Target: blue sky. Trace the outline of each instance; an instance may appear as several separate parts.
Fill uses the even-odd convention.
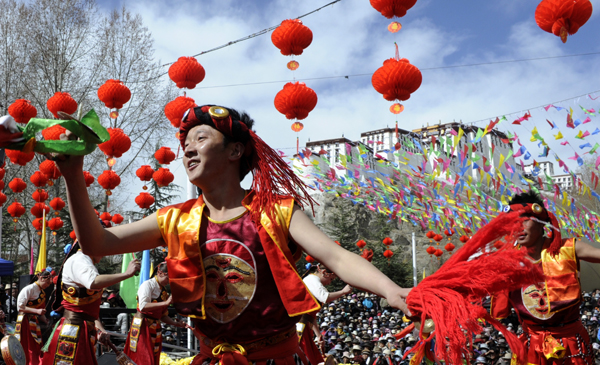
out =
[[[558,122],[562,132],[569,140],[582,128],[591,132],[599,125],[598,117],[575,130],[565,129],[565,112],[548,111],[534,107],[600,90],[600,54],[585,56],[456,68],[443,68],[448,66],[600,52],[599,0],[592,1],[596,11],[588,22],[564,44],[555,36],[540,29],[535,23],[534,14],[539,1],[520,0],[488,1],[464,1],[420,0],[400,21],[404,28],[394,35],[385,30],[389,21],[371,7],[368,0],[344,0],[302,19],[314,34],[313,43],[297,59],[301,67],[293,73],[285,68],[289,58],[281,55],[271,42],[269,33],[199,57],[199,62],[206,68],[206,79],[195,89],[188,93],[199,104],[214,103],[246,110],[255,120],[258,133],[272,146],[290,154],[295,151],[296,134],[290,130],[291,122],[275,110],[272,101],[284,82],[221,88],[225,85],[362,74],[372,74],[386,59],[394,56],[394,42],[398,43],[401,55],[423,70],[423,84],[405,104],[405,110],[398,118],[400,128],[411,129],[427,124],[456,121],[471,122],[504,115],[511,121],[522,115],[514,112],[530,109],[533,117],[520,128],[506,122],[499,125],[500,130],[511,130],[528,140],[530,131],[536,124],[543,138],[553,138],[546,119]],[[163,62],[170,62],[229,42],[318,8],[330,1],[238,1],[230,0],[194,1],[130,0],[124,1],[99,2],[105,10],[125,4],[130,10],[141,15],[155,38],[156,57]],[[353,140],[359,139],[361,132],[393,125],[396,119],[388,110],[389,104],[371,87],[370,76],[352,76],[319,80],[307,80],[306,84],[317,92],[319,101],[314,111],[303,122],[306,128],[299,134],[301,142],[345,136]],[[576,111],[574,117],[584,119],[578,106],[600,109],[600,100],[581,99],[556,104]],[[566,158],[573,155],[572,147],[560,145],[558,141],[550,144],[551,150]],[[179,167],[176,183],[184,185],[184,175]],[[531,153],[537,156],[538,149],[531,143]],[[600,141],[600,134],[589,142]],[[488,122],[477,123],[483,128]]]

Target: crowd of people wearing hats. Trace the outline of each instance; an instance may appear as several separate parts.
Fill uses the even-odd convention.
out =
[[[389,307],[385,301],[374,295],[358,293],[343,297],[331,303],[319,313],[318,320],[324,343],[325,355],[333,355],[339,364],[380,365],[391,365],[408,364],[412,356],[410,350],[418,340],[415,333],[398,340],[394,336],[409,324],[401,311]],[[500,332],[489,325],[484,328],[483,332],[475,337],[471,363],[477,365],[510,365],[512,355],[506,340]],[[590,293],[584,291],[581,309],[582,321],[589,333],[596,356],[596,362],[600,365],[600,340],[598,336],[600,315],[600,288]],[[515,313],[503,321],[509,330],[519,335],[522,331]]]

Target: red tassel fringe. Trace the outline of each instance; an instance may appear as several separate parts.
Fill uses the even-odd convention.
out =
[[[460,249],[437,271],[425,279],[411,291],[407,299],[407,304],[413,316],[420,317],[422,325],[420,332],[422,338],[423,325],[428,317],[434,320],[436,330],[425,340],[419,341],[413,350],[416,356],[423,356],[426,344],[435,336],[436,342],[436,357],[450,364],[462,364],[463,360],[470,361],[473,337],[483,330],[479,319],[485,319],[504,334],[512,350],[520,360],[525,360],[525,350],[514,334],[510,333],[501,323],[491,317],[482,306],[482,299],[489,295],[505,290],[511,291],[544,280],[541,270],[529,259],[525,250],[514,249],[515,238],[522,230],[522,223],[526,218],[519,217],[524,211],[519,210],[501,214],[477,232],[466,245]],[[478,256],[471,260],[473,254]]]

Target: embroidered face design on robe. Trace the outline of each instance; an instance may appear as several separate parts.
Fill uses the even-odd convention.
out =
[[[235,319],[244,311],[251,301],[256,290],[257,274],[255,270],[256,265],[252,252],[242,242],[231,240],[213,240],[205,242],[203,249],[206,255],[203,261],[206,277],[206,287],[205,302],[207,316],[220,323],[228,323]]]
[[[545,283],[539,283],[537,284],[528,286],[522,290],[522,300],[525,307],[530,314],[535,317],[539,319],[546,320],[552,317],[555,313],[548,313],[549,304],[545,287]]]

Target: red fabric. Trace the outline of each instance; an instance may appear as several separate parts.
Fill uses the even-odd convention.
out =
[[[581,365],[594,364],[594,356],[591,347],[589,335],[582,324],[580,320],[562,327],[554,327],[550,329],[545,329],[538,326],[530,326],[523,324],[523,333],[519,338],[524,347],[529,344],[527,351],[527,363],[534,364],[545,365],[552,364],[551,360],[559,361],[562,364],[567,365],[572,364]],[[548,340],[550,335],[566,349],[560,360],[552,359],[549,360],[544,354],[544,346],[547,353],[549,349]]]
[[[41,364],[41,345],[37,343],[31,334],[29,322],[28,315],[24,314],[21,323],[20,341],[24,351],[27,365],[36,365]]]
[[[142,320],[142,323],[140,327],[140,334],[139,334],[136,352],[131,351],[130,346],[130,335],[128,335],[123,352],[128,356],[137,364],[142,365],[160,365],[160,351],[153,357],[154,349],[150,334],[146,320]]]
[[[73,360],[73,364],[94,365],[98,364],[95,353],[95,346],[90,342],[91,335],[86,322],[84,321],[79,330],[79,335],[76,341],[75,356]],[[48,352],[44,353],[43,359],[41,363],[43,365],[54,365],[55,357],[57,352],[57,348],[59,344],[59,338],[61,330],[66,320],[65,318],[62,318],[60,323],[53,334],[52,340],[48,348]],[[94,332],[94,337],[95,335],[95,329]]]
[[[299,346],[302,350],[311,363],[311,364],[316,365],[325,361],[321,353],[317,347],[313,339],[313,332],[311,328],[309,323],[305,327],[300,340]]]
[[[543,275],[538,267],[529,260],[526,251],[513,249],[516,235],[522,231],[522,223],[526,218],[519,217],[526,212],[525,207],[510,206],[514,210],[499,215],[475,234],[472,239],[454,254],[450,258],[438,271],[425,279],[411,291],[407,299],[407,303],[412,315],[419,317],[423,326],[426,319],[431,318],[435,324],[435,330],[427,340],[419,341],[411,351],[417,355],[425,353],[420,349],[434,338],[436,339],[436,356],[448,363],[462,363],[463,358],[468,358],[472,348],[472,338],[483,329],[478,319],[483,318],[489,321],[494,327],[503,332],[513,352],[523,359],[524,350],[513,333],[508,332],[504,326],[492,318],[482,306],[482,298],[502,290],[514,290],[543,280]]]
[[[290,338],[277,344],[253,352],[247,353],[245,357],[239,356],[232,356],[226,355],[226,360],[237,360],[232,364],[229,361],[222,364],[232,365],[246,365],[251,361],[255,365],[266,365],[267,361],[273,359],[275,365],[298,365],[293,356],[297,355],[300,361],[305,365],[309,364],[308,359],[298,346],[298,340],[297,336],[291,336]],[[212,353],[212,348],[206,346],[201,343],[200,348],[200,352],[193,360],[191,365],[202,365],[206,361],[210,361],[211,364],[215,364],[222,360],[223,356],[218,357],[214,357]]]

